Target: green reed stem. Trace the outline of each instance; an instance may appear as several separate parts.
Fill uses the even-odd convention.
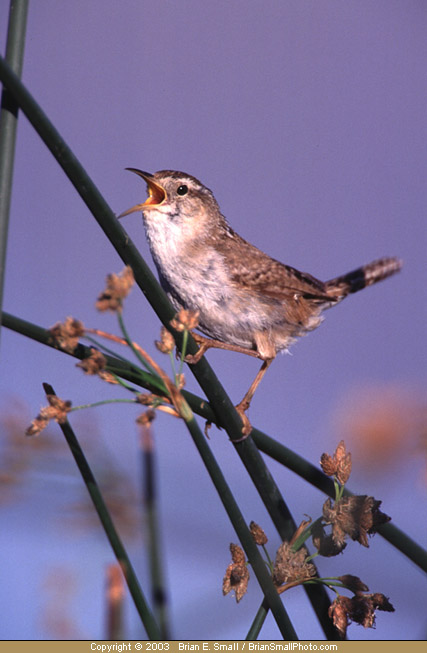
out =
[[[83,480],[87,488],[106,535],[122,569],[130,592],[141,620],[150,639],[160,639],[160,631],[146,601],[132,565],[128,557],[127,553],[117,532],[93,474],[75,435],[68,421],[59,425],[78,467]],[[43,386],[47,395],[55,395],[53,388],[45,382]]]
[[[0,314],[2,309],[7,244],[12,187],[18,113],[19,105],[8,89],[4,86],[1,98],[0,123]],[[11,0],[10,5],[5,59],[19,79],[22,71],[24,53],[25,37],[28,7],[28,0]]]
[[[245,520],[235,499],[209,446],[194,417],[185,423],[196,446],[220,498],[245,552],[265,596],[266,603],[273,614],[280,631],[285,640],[296,640],[297,636],[264,562]]]

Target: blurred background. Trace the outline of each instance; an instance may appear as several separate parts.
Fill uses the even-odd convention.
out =
[[[325,324],[275,361],[257,392],[249,415],[252,423],[315,463],[343,437],[354,457],[350,489],[383,500],[382,509],[412,537],[425,545],[426,427],[425,398],[426,251],[425,118],[426,4],[420,0],[348,0],[224,1],[75,0],[71,3],[42,0],[30,2],[23,79],[117,214],[146,197],[145,185],[123,169],[129,166],[151,171],[166,168],[188,171],[212,189],[228,221],[243,236],[279,260],[326,280],[384,255],[398,255],[406,262],[402,274],[352,297],[326,315]],[[105,638],[105,587],[107,568],[115,560],[57,425],[33,440],[24,437],[24,429],[45,402],[41,382],[50,382],[60,396],[77,404],[126,395],[75,368],[74,359],[3,329],[1,340],[0,546],[3,561],[0,638],[5,639]],[[93,306],[108,273],[121,271],[123,264],[36,133],[22,115],[19,119],[4,305],[4,310],[47,328],[70,314],[90,326],[118,332],[114,315],[98,314]],[[174,639],[244,638],[262,598],[255,579],[240,604],[220,592],[229,556],[228,545],[237,540],[183,423],[161,414],[154,424],[165,567]],[[107,498],[146,592],[148,587],[145,527],[140,505],[141,469],[135,407],[108,406],[72,415],[71,422]],[[425,586],[421,572],[378,535],[371,539],[369,550],[351,542],[342,557],[318,560],[322,575],[360,575],[372,592],[383,592],[397,609],[394,614],[378,613],[376,631],[350,626],[350,639],[417,639],[425,637]],[[247,519],[261,523],[270,537],[269,549],[272,556],[280,541],[240,461],[225,434],[212,427],[209,442]],[[325,497],[286,469],[267,461],[296,521],[319,515]],[[125,306],[125,319],[131,335],[168,370],[168,359],[154,349],[161,325],[141,293],[134,289]],[[240,400],[259,363],[237,354],[213,351],[207,357],[234,401]],[[301,639],[323,638],[303,589],[297,588],[284,595],[285,605]],[[130,216],[122,224],[152,266],[139,215]],[[130,599],[125,599],[125,638],[145,637]],[[4,54],[9,2],[0,2],[0,37]],[[260,637],[277,639],[279,632],[269,616]],[[201,394],[189,370],[186,389]]]

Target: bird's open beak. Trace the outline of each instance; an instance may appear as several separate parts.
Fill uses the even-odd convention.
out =
[[[117,218],[121,218],[137,211],[142,211],[145,206],[145,208],[157,206],[161,204],[166,200],[167,196],[165,189],[159,184],[153,180],[153,175],[134,168],[126,168],[126,170],[133,172],[144,179],[147,183],[148,197],[144,203],[138,204],[123,212]]]

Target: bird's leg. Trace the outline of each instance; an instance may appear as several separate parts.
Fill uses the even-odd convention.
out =
[[[238,442],[247,438],[252,429],[250,422],[246,414],[256,390],[267,370],[275,357],[275,350],[271,347],[262,354],[257,350],[245,348],[237,345],[233,345],[205,337],[192,331],[191,334],[199,346],[199,349],[195,355],[187,355],[184,360],[190,364],[194,364],[198,362],[208,349],[215,348],[241,353],[258,358],[264,358],[263,363],[250,387],[244,397],[235,407],[242,420],[243,424],[242,432],[243,436],[240,440],[234,440],[234,442]],[[257,333],[257,348],[261,343],[261,335]]]
[[[198,362],[209,348],[216,348],[241,353],[255,357],[260,358],[259,353],[255,350],[225,343],[214,339],[206,338],[197,333],[191,332],[191,334],[199,346],[199,350],[193,355],[187,354],[184,361],[192,365]]]
[[[274,358],[269,358],[264,360],[262,365],[250,387],[241,401],[237,404],[236,409],[242,420],[244,425],[242,430],[243,436],[242,440],[247,438],[252,429],[252,427],[246,413],[250,406],[253,397],[258,386]]]

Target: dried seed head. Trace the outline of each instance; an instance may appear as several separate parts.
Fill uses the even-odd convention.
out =
[[[105,290],[100,294],[97,300],[96,305],[97,310],[102,311],[116,311],[121,310],[123,301],[127,297],[134,282],[134,277],[133,272],[130,266],[126,266],[122,272],[118,275],[113,273],[108,275],[106,282],[107,282]]]
[[[362,507],[360,520],[361,526],[368,534],[372,534],[376,532],[379,526],[390,521],[391,517],[379,510],[382,501],[376,500],[372,497],[368,496],[364,496],[364,502],[361,501]]]
[[[308,554],[306,547],[301,547],[298,551],[294,552],[289,542],[283,542],[280,546],[277,552],[273,572],[273,581],[277,587],[286,583],[298,581],[302,583],[316,575],[316,569],[312,563],[306,561]]]
[[[80,362],[75,365],[84,370],[85,373],[89,375],[94,375],[98,374],[105,369],[107,362],[105,356],[98,350],[91,347],[89,356]]]
[[[365,495],[344,497],[333,505],[331,499],[327,499],[323,507],[323,516],[325,523],[332,525],[332,536],[335,543],[341,545],[347,535],[364,546],[369,547],[367,534],[373,534],[380,525],[388,522],[390,518],[379,510],[381,502]]]
[[[59,397],[55,395],[47,395],[47,399],[49,403],[49,407],[42,409],[49,413],[49,417],[57,422],[61,424],[65,422],[67,418],[67,414],[71,409],[71,401],[67,400],[63,400]]]
[[[334,455],[338,463],[346,456],[346,449],[344,440],[341,440],[337,446]]]
[[[136,400],[141,404],[147,406],[152,406],[158,403],[160,399],[161,398],[157,395],[150,393],[151,394],[144,393],[140,393],[136,396]]]
[[[117,384],[119,383],[116,377],[112,373],[105,370],[101,370],[98,374],[99,377],[106,382],[112,384]]]
[[[328,613],[335,627],[343,638],[345,637],[349,621],[348,615],[351,610],[351,599],[347,597],[343,596],[338,596],[329,607]]]
[[[344,538],[339,542],[333,539],[333,534],[326,534],[323,525],[320,523],[315,523],[312,529],[312,540],[314,545],[318,550],[319,554],[325,557],[332,557],[337,555],[343,551],[347,545],[344,540]]]
[[[33,419],[30,425],[25,432],[27,436],[37,435],[47,427],[49,420],[47,417],[43,417],[39,414],[36,418]]]
[[[335,475],[339,483],[343,486],[347,482],[351,472],[352,463],[351,462],[351,453],[347,453],[344,441],[341,440],[332,456],[326,453],[323,453],[320,460],[320,464],[323,471],[326,475],[331,476]]]
[[[336,449],[334,455],[337,461],[337,469],[336,476],[338,481],[341,485],[345,485],[348,480],[349,479],[352,467],[351,457],[351,453],[346,451],[344,440],[341,440]]]
[[[256,544],[260,546],[265,545],[268,541],[268,539],[263,529],[257,524],[253,521],[251,521],[250,524],[250,531],[254,540]]]
[[[367,628],[375,626],[375,609],[379,610],[393,612],[394,608],[387,598],[383,594],[378,593],[374,594],[358,594],[350,598],[342,596],[338,596],[329,608],[329,615],[332,619],[334,624],[343,637],[346,633],[346,629],[349,622],[355,622]]]
[[[384,594],[380,593],[373,593],[368,595],[375,609],[377,609],[381,611],[394,612],[395,610],[394,606],[390,602],[388,598]]]
[[[333,457],[326,453],[323,453],[320,460],[320,465],[324,473],[328,476],[332,476],[336,473],[337,467],[336,461]]]
[[[336,475],[338,482],[342,485],[346,484],[350,476],[352,467],[351,455],[349,452],[339,463]]]
[[[160,341],[155,341],[155,345],[160,352],[168,354],[174,351],[175,346],[175,342],[173,337],[171,333],[163,326],[161,329],[160,337]]]
[[[85,331],[83,323],[80,321],[71,317],[67,317],[64,323],[58,322],[48,330],[50,335],[49,339],[55,346],[68,352],[73,352],[77,345],[79,338],[83,336]]]
[[[244,552],[242,548],[238,545],[231,543],[230,546],[230,550],[233,563],[240,564],[246,564],[246,560]]]
[[[358,577],[350,574],[346,574],[339,577],[338,578],[345,586],[355,594],[357,594],[369,591],[368,586],[361,581]]]
[[[232,590],[234,589],[236,601],[239,602],[246,592],[247,590],[249,578],[249,574],[244,553],[240,546],[234,544],[230,544],[230,549],[232,556],[232,563],[227,567],[223,582],[223,594],[226,595]]]
[[[171,325],[176,331],[181,332],[185,330],[190,331],[198,326],[199,312],[200,311],[194,310],[181,309],[170,322]]]
[[[49,403],[49,406],[42,407],[39,414],[31,423],[25,434],[29,436],[36,435],[42,431],[52,419],[61,424],[65,422],[67,418],[67,414],[71,409],[71,401],[61,399],[55,395],[47,395],[47,399]]]
[[[139,424],[144,427],[149,427],[154,420],[155,418],[155,410],[151,408],[149,408],[149,409],[137,417],[136,421],[138,425]]]

